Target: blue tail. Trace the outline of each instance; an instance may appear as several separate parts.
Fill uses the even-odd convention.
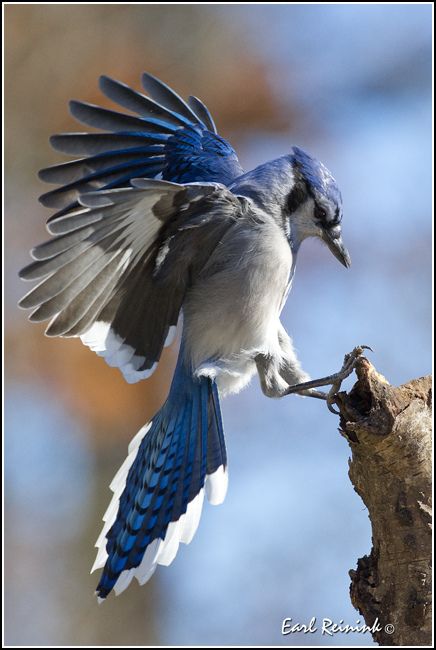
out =
[[[206,377],[196,378],[186,369],[181,352],[168,398],[151,423],[140,431],[129,447],[129,455],[111,485],[115,496],[105,516],[106,525],[96,544],[100,549],[94,568],[105,566],[96,593],[103,600],[114,587],[117,594],[125,589],[135,576],[141,584],[147,581],[158,564],[169,564],[176,554],[179,542],[189,543],[197,527],[205,488],[210,502],[221,503],[225,495],[226,483],[226,451],[217,388],[214,381]]]

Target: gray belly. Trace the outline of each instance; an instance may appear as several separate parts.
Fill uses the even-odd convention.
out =
[[[264,352],[277,345],[277,323],[284,294],[288,283],[292,262],[291,251],[285,238],[277,226],[268,224],[264,230],[249,231],[243,230],[221,242],[188,293],[184,306],[184,331],[187,351],[195,368],[212,360],[228,366],[233,364],[235,370],[245,361],[251,361],[258,352]]]

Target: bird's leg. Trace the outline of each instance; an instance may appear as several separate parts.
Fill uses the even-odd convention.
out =
[[[355,348],[352,353],[345,355],[344,363],[340,371],[328,376],[294,385],[288,387],[286,394],[299,393],[303,390],[307,390],[323,386],[332,385],[340,381],[342,381],[351,374],[354,367],[355,358],[360,355],[355,352],[362,348]]]
[[[345,355],[343,365],[340,371],[329,376],[294,385],[288,387],[286,394],[298,394],[326,400],[329,410],[337,414],[337,412],[332,405],[334,397],[340,389],[342,381],[350,375],[354,369],[357,358],[362,354],[364,349],[370,349],[369,346],[363,345],[355,347],[352,352]],[[332,386],[328,393],[313,390],[314,388],[330,385]]]
[[[311,397],[324,400],[327,400],[328,394],[322,391],[320,391],[313,389],[308,389],[304,390],[299,390],[294,393],[305,397]],[[289,392],[285,393],[288,394],[292,394]],[[295,386],[298,388],[299,384]]]
[[[276,398],[283,397],[286,393],[288,384],[281,376],[279,372],[279,365],[280,359],[270,355],[264,354],[258,354],[255,359],[256,364],[262,390],[267,397]]]

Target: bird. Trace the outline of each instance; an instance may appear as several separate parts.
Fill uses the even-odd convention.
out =
[[[170,565],[181,543],[189,544],[197,530],[205,494],[210,504],[222,504],[227,490],[228,466],[220,404],[222,396],[240,391],[257,374],[263,394],[274,399],[293,393],[324,399],[328,396],[314,387],[334,382],[331,377],[312,381],[299,362],[291,338],[279,319],[292,284],[300,245],[309,237],[319,238],[343,266],[350,267],[350,256],[341,239],[342,197],[336,180],[324,164],[298,146],[290,146],[287,154],[245,172],[232,145],[219,135],[208,107],[194,95],[185,100],[155,75],[142,74],[142,93],[111,77],[101,76],[98,83],[103,94],[122,110],[114,110],[75,100],[68,105],[74,119],[99,131],[60,133],[49,138],[54,149],[75,158],[39,171],[40,180],[58,186],[39,197],[42,205],[56,210],[46,222],[51,238],[31,250],[33,261],[19,272],[21,279],[38,283],[18,302],[22,309],[33,309],[29,321],[48,321],[47,337],[77,337],[111,366],[119,369],[129,384],[148,379],[158,365],[163,350],[179,335],[180,347],[169,393],[164,405],[130,442],[126,459],[109,486],[114,495],[103,518],[104,526],[96,543],[98,553],[92,570],[102,569],[96,592],[99,604],[113,591],[121,594],[135,577],[141,586],[149,580],[158,565]]]

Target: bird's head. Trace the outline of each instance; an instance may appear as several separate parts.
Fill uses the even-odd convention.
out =
[[[308,237],[318,237],[325,242],[335,257],[347,268],[351,265],[350,256],[343,243],[341,235],[342,201],[341,194],[333,176],[323,164],[295,145],[291,153],[259,166],[236,179],[229,187],[236,194],[249,197],[270,216],[274,218],[283,230],[293,250],[296,251],[303,240]]]
[[[335,180],[327,168],[320,162],[306,153],[298,147],[293,147],[291,155],[287,157],[292,169],[292,181],[291,186],[287,194],[285,203],[282,207],[285,227],[290,240],[298,247],[302,240],[308,237],[318,237],[326,243],[332,253],[347,269],[351,263],[349,254],[342,241],[341,231],[342,209],[342,201],[341,194]]]

